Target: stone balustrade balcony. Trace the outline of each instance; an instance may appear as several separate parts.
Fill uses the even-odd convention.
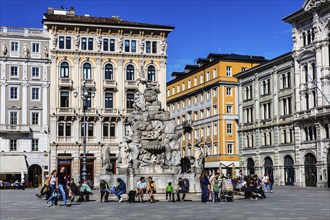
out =
[[[67,87],[72,88],[73,86],[73,81],[69,78],[60,78],[59,81],[59,87]]]
[[[20,125],[11,124],[7,125],[0,125],[0,133],[29,133],[30,131],[30,127],[26,125]]]
[[[116,89],[117,87],[117,82],[114,80],[109,80],[107,79],[103,81],[103,88],[106,89]]]
[[[132,89],[133,90],[138,89],[138,86],[136,81],[130,80],[126,80],[125,83],[125,88],[128,89]]]

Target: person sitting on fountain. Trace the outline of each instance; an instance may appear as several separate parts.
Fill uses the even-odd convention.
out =
[[[149,195],[149,200],[151,203],[155,203],[154,195],[156,192],[156,184],[153,180],[151,176],[148,177],[147,191]]]
[[[122,202],[122,198],[121,195],[125,193],[126,193],[126,185],[122,179],[120,178],[118,178],[117,181],[118,184],[116,188],[115,194],[118,198],[120,204]]]
[[[147,183],[146,185],[145,177],[140,177],[140,181],[137,184],[137,190],[138,192],[136,196],[138,197],[138,201],[140,201],[140,198],[143,203],[143,196],[146,191]]]

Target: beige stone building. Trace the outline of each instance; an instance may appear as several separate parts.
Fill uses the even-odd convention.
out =
[[[83,109],[81,95],[81,91],[83,80],[89,88],[86,130],[87,140],[87,178],[97,184],[102,170],[105,148],[110,147],[112,162],[112,171],[116,174],[116,159],[118,155],[118,145],[122,141],[125,131],[125,121],[133,109],[134,96],[137,91],[143,89],[143,85],[138,83],[138,77],[159,82],[161,92],[159,99],[165,107],[166,65],[167,36],[174,28],[170,26],[156,25],[125,21],[118,17],[105,18],[75,15],[73,7],[69,11],[50,8],[44,15],[43,24],[49,33],[50,41],[49,45],[51,62],[50,123],[51,169],[56,169],[60,166],[67,166],[69,175],[79,179],[82,167],[83,141]],[[73,95],[78,92],[77,98]],[[95,96],[90,92],[94,90]]]

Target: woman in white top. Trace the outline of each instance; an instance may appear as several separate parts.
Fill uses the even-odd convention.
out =
[[[58,181],[57,174],[57,170],[53,170],[50,176],[49,175],[49,179],[51,194],[50,198],[46,201],[46,205],[49,207],[54,205],[55,204],[56,204],[57,193]],[[50,201],[52,202],[51,204],[49,203]]]

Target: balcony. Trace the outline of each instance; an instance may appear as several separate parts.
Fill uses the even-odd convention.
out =
[[[116,138],[117,137],[102,137],[102,142],[105,143],[117,143]]]
[[[0,125],[0,133],[14,133],[12,132],[19,133],[29,133],[30,131],[30,127],[25,125]]]
[[[95,81],[92,79],[84,79],[85,83],[86,86],[89,87],[95,87]]]
[[[73,140],[73,137],[69,136],[58,136],[57,138],[57,142],[61,143],[70,142],[70,144]]]
[[[60,107],[56,109],[56,113],[59,114],[64,114],[68,115],[67,114],[71,115],[75,113],[74,109],[70,107]]]
[[[95,116],[97,113],[96,109],[94,108],[87,108],[86,111],[86,116]],[[80,114],[83,115],[84,111],[83,112],[83,108],[80,108]]]
[[[17,27],[5,26],[1,26],[0,29],[0,34],[6,36],[23,36],[27,37],[31,36],[38,37],[42,37],[46,36],[47,31],[41,28],[25,28]]]
[[[59,87],[67,87],[72,88],[73,84],[72,80],[69,78],[60,78],[59,81]]]
[[[104,79],[103,84],[104,89],[115,89],[117,88],[117,84],[115,80],[105,80]]]
[[[134,90],[138,89],[138,87],[136,81],[126,80],[125,83],[125,89],[129,89]]]
[[[118,114],[118,110],[114,108],[104,108],[106,109],[102,109],[102,115],[104,116],[108,115],[117,116]]]

